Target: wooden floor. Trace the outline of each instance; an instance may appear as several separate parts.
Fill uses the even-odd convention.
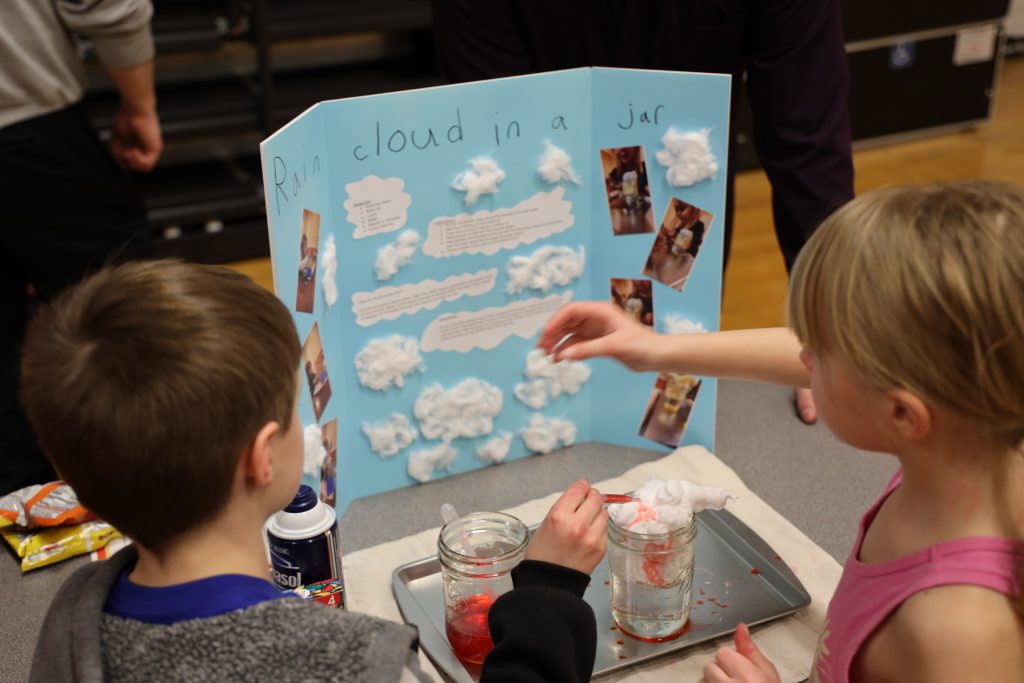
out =
[[[1019,57],[1006,61],[998,80],[993,118],[978,129],[855,151],[856,191],[860,193],[882,186],[919,182],[980,178],[1012,181],[1024,186],[1024,58]],[[762,171],[754,171],[737,175],[735,228],[722,312],[722,330],[782,325],[786,285],[786,273],[773,233],[770,205],[770,186]],[[268,288],[272,288],[270,259],[257,259],[232,265]]]

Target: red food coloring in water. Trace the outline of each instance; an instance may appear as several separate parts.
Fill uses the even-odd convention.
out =
[[[669,635],[655,638],[642,636],[631,633],[620,625],[620,630],[626,635],[636,640],[649,643],[657,643],[675,640],[690,630],[693,621],[688,619],[681,629]]]
[[[756,568],[752,568],[750,572],[751,574],[756,575],[757,575],[761,574],[760,570]]]
[[[482,663],[485,657],[494,646],[490,635],[487,618],[493,599],[487,595],[474,595],[460,601],[455,605],[453,618],[450,622],[446,620],[446,635],[454,651],[459,658],[465,661],[478,664]]]

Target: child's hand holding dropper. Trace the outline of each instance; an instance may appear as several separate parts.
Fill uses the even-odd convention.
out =
[[[549,511],[543,522],[534,533],[526,552],[526,559],[542,561],[567,567],[589,575],[600,562],[606,550],[608,517],[600,492],[584,480],[579,480],[570,485]]]

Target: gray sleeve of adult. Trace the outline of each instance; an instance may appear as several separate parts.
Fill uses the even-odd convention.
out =
[[[90,40],[101,62],[107,66],[117,68],[128,68],[140,65],[152,59],[155,53],[150,25],[153,9],[150,0],[56,0],[55,5],[59,16],[67,29]]]

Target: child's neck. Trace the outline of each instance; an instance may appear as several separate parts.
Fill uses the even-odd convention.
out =
[[[910,448],[898,456],[903,468],[903,483],[884,504],[887,526],[912,532],[923,548],[943,541],[972,536],[1024,536],[1024,519],[1017,508],[1024,495],[1024,457],[1018,452],[987,439],[962,433],[958,434],[937,435],[927,443]]]
[[[155,551],[138,546],[139,559],[129,578],[134,583],[147,586],[162,586],[173,585],[224,574],[241,574],[269,580],[268,560],[263,538],[263,526],[257,514],[246,520],[244,515],[226,513],[216,520],[175,539],[168,545]]]

